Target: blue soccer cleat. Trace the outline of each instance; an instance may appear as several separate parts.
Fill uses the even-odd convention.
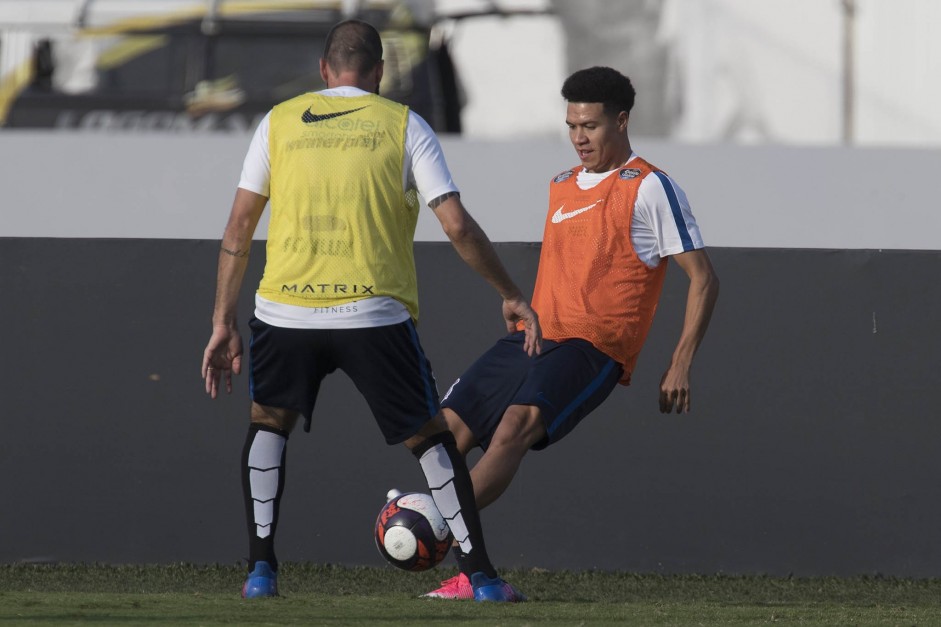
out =
[[[511,585],[500,578],[490,578],[480,571],[471,575],[471,582],[474,593],[474,599],[479,602],[522,602],[526,601],[526,597]]]
[[[266,561],[257,561],[254,569],[248,576],[242,588],[242,598],[257,598],[278,596],[277,579],[277,574]]]

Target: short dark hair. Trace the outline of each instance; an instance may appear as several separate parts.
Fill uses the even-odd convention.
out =
[[[381,38],[378,31],[371,25],[360,20],[351,19],[336,24],[328,33],[325,43],[323,57],[333,71],[351,70],[362,76],[374,69],[377,64],[382,60],[383,50]]]
[[[565,80],[561,92],[562,96],[569,102],[602,103],[607,114],[615,116],[622,110],[629,114],[634,104],[636,92],[629,78],[609,67],[597,66],[576,71]]]

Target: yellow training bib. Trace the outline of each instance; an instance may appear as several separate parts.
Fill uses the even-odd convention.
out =
[[[265,272],[257,293],[274,302],[311,307],[332,306],[374,296],[390,296],[405,304],[414,320],[418,319],[417,284],[412,243],[419,213],[416,190],[403,190],[404,145],[409,108],[378,96],[329,97],[311,92],[277,105],[270,115],[269,144],[271,170],[270,199],[271,211]]]

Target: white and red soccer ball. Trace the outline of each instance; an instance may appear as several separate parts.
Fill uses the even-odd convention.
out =
[[[375,540],[380,553],[393,565],[402,569],[416,572],[427,570],[434,567],[446,557],[453,539],[453,535],[430,495],[421,493],[402,493],[392,489],[387,496],[388,500],[380,512],[375,525]]]

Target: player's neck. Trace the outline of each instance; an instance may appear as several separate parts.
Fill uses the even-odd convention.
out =
[[[612,169],[618,168],[623,166],[629,161],[633,154],[633,151],[628,138],[624,147],[624,150],[621,154],[621,158],[617,163]]]
[[[617,157],[613,158],[604,165],[603,166],[599,166],[589,172],[596,173],[601,173],[610,172],[621,167],[628,162],[633,154],[629,142],[626,147],[626,152],[619,152]]]
[[[340,87],[355,87],[371,93],[378,93],[379,84],[382,76],[381,65],[375,69],[362,75],[358,71],[347,69],[342,69],[335,71],[322,61],[321,64],[321,75],[328,89]]]

